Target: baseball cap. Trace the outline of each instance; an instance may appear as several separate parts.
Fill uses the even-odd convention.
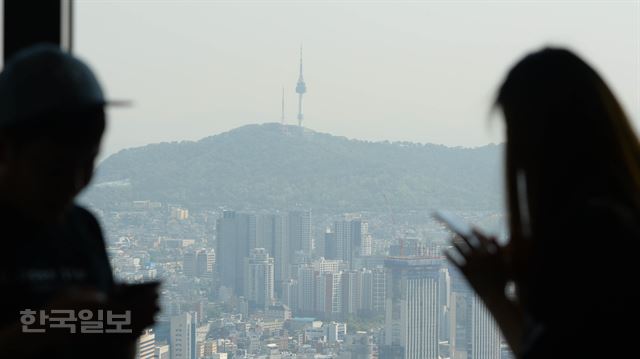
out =
[[[105,99],[104,93],[94,73],[85,63],[54,45],[48,44],[41,44],[22,50],[17,53],[6,63],[0,75],[0,127],[5,127],[29,123],[29,120],[50,113],[63,113],[83,110],[98,106],[113,105],[126,105],[126,101],[109,101]]]

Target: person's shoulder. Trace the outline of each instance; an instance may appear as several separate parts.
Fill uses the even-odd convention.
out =
[[[593,198],[588,201],[582,209],[583,219],[587,224],[598,225],[603,224],[609,226],[616,226],[633,230],[640,230],[639,224],[640,222],[640,212],[628,204],[621,201],[605,198]]]
[[[95,235],[101,238],[102,236],[102,232],[99,223],[97,219],[93,213],[87,209],[79,205],[74,204],[70,210],[70,218],[72,223],[81,225],[85,226]]]
[[[580,222],[577,224],[579,237],[583,243],[592,242],[593,248],[590,250],[597,251],[601,251],[604,245],[615,243],[626,248],[626,254],[640,250],[640,211],[632,206],[623,201],[604,198],[594,198],[586,203],[580,211]]]
[[[86,220],[89,221],[93,221],[97,222],[97,220],[95,216],[91,211],[86,208],[82,206],[77,204],[73,204],[70,210],[70,215],[76,219]]]
[[[100,225],[95,215],[89,210],[79,205],[74,204],[70,211],[71,232],[76,233],[75,238],[81,241],[87,255],[94,263],[93,267],[96,272],[97,280],[102,284],[97,286],[100,288],[111,288],[113,285],[113,276],[106,248],[106,242]]]

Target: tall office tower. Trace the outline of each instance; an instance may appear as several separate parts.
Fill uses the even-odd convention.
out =
[[[370,271],[364,270],[357,271],[355,270],[343,272],[341,280],[342,282],[342,304],[343,316],[346,317],[352,315],[357,315],[362,312],[363,306],[364,286],[363,279],[364,273],[370,273]]]
[[[449,356],[453,359],[467,359],[471,353],[471,339],[472,337],[470,324],[472,320],[471,317],[471,295],[466,291],[462,292],[458,291],[452,291],[451,296],[451,304],[449,316],[450,320],[449,351]]]
[[[170,333],[171,333],[170,341],[171,359],[196,359],[196,317],[191,313],[181,313],[183,314],[171,317]]]
[[[344,261],[350,265],[351,265],[352,261],[352,245],[353,241],[352,237],[351,222],[349,221],[335,221],[334,224],[334,231],[336,247],[336,259]]]
[[[155,335],[152,329],[147,329],[138,337],[137,342],[136,359],[155,359]]]
[[[256,244],[256,248],[265,248],[269,254],[274,260],[274,278],[275,292],[279,298],[282,296],[282,287],[285,282],[291,278],[289,270],[291,261],[289,246],[289,236],[288,217],[280,214],[266,214],[257,217]]]
[[[342,287],[341,282],[342,276],[342,272],[325,272],[315,272],[315,314],[326,319],[338,319],[342,314]]]
[[[225,211],[222,218],[218,219],[217,224],[217,246],[216,250],[217,258],[217,271],[221,280],[221,285],[232,289],[236,295],[243,295],[245,279],[244,270],[245,258],[249,256],[250,249],[255,248],[256,238],[256,215],[237,213],[233,211]]]
[[[472,328],[472,343],[471,348],[472,352],[471,359],[500,359],[501,355],[500,345],[501,341],[500,331],[494,319],[479,297],[474,293],[472,303],[472,320],[471,324]]]
[[[196,271],[198,276],[212,276],[215,264],[215,251],[212,249],[206,249],[208,250],[203,249],[196,253],[196,262],[197,266]]]
[[[366,269],[362,270],[362,280],[361,307],[363,315],[369,315],[384,314],[385,302],[385,272],[384,268],[375,268],[373,269]]]
[[[352,239],[352,252],[354,256],[362,256],[365,252],[367,256],[371,255],[371,237],[368,232],[368,222],[361,219],[355,219],[351,221]],[[363,249],[363,245],[366,247]]]
[[[283,283],[285,283],[291,279],[290,266],[290,244],[289,233],[288,218],[282,215],[274,215],[272,224],[273,242],[273,255],[275,262],[275,267],[274,276],[278,295],[281,295]]]
[[[450,332],[450,320],[449,316],[451,292],[451,279],[447,268],[446,266],[440,269],[438,286],[439,284],[439,302],[438,304],[440,312],[439,323],[440,321],[440,330],[439,339],[442,341],[448,341]]]
[[[245,276],[246,280],[244,293],[251,306],[255,308],[263,309],[263,310],[274,303],[274,260],[264,248],[256,248],[251,250],[249,257],[245,259]]]
[[[312,231],[311,224],[311,211],[290,211],[288,217],[290,255],[294,256],[296,252],[301,251],[309,255],[312,253],[313,249]]]
[[[374,313],[386,313],[385,309],[386,307],[386,272],[384,268],[375,268],[371,270],[372,274],[372,309]]]
[[[368,237],[368,223],[360,219],[334,221],[334,228],[336,248],[336,258],[344,261],[348,263],[350,269],[353,269],[353,257],[362,255],[362,245],[366,240],[362,241],[364,237]],[[368,247],[368,255],[371,255],[371,244],[369,240]]]
[[[335,232],[328,228],[325,232],[324,241],[324,257],[333,260],[337,259],[337,248],[336,237]]]
[[[449,315],[449,338],[450,358],[455,359],[499,359],[501,354],[500,347],[501,338],[499,329],[489,312],[475,293],[468,285],[456,269],[452,269],[450,273],[451,279],[451,297]]]
[[[362,311],[363,315],[372,315],[373,311],[373,275],[372,270],[367,269],[363,269],[362,274],[362,291],[361,295],[362,305]]]
[[[380,357],[392,359],[437,359],[439,350],[438,329],[438,287],[439,271],[443,264],[441,259],[418,257],[402,257],[394,258],[390,257],[384,262],[387,270],[387,286],[384,344],[382,348]]]
[[[297,300],[297,306],[296,308],[298,313],[306,315],[312,315],[315,311],[315,278],[316,272],[311,266],[302,266],[298,269],[297,280],[298,291]]]
[[[283,283],[282,290],[282,295],[280,299],[282,303],[286,305],[293,310],[298,310],[298,281],[294,279],[291,279]]]
[[[273,256],[273,236],[271,222],[271,215],[267,214],[258,214],[255,219],[256,223],[256,229],[255,248],[264,248],[269,254]]]
[[[298,121],[298,125],[301,127],[303,126],[302,121],[303,123],[303,96],[306,92],[306,85],[303,76],[303,70],[302,49],[302,45],[300,48],[300,62],[299,77],[296,86],[296,92],[298,95],[298,113],[297,117]]]

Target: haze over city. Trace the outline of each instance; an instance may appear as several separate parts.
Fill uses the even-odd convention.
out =
[[[75,52],[90,62],[104,82],[109,97],[132,100],[133,107],[110,110],[111,121],[101,158],[123,149],[163,141],[195,140],[248,124],[280,121],[281,91],[285,88],[286,123],[296,124],[296,95],[294,90],[298,74],[299,46],[303,44],[307,93],[305,97],[305,125],[317,131],[358,139],[407,141],[472,147],[502,141],[500,121],[488,121],[495,90],[510,66],[524,54],[548,44],[567,46],[584,56],[607,80],[638,128],[640,124],[640,3],[636,1],[543,2],[515,1],[394,2],[374,1],[322,2],[316,1],[286,2],[211,1],[207,2],[77,1]]]
[[[2,2],[0,97],[0,221],[4,242],[0,264],[0,356],[16,358],[243,359],[477,359],[631,357],[636,331],[618,330],[640,321],[639,296],[624,290],[635,281],[640,243],[640,146],[634,130],[640,130],[640,1],[500,0],[368,0],[251,0],[54,0],[37,2]],[[130,106],[110,107],[113,100]]]

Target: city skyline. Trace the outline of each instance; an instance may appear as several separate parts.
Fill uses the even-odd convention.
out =
[[[116,276],[123,281],[144,281],[161,279],[163,283],[163,310],[151,333],[140,338],[138,349],[142,353],[153,347],[159,352],[163,350],[179,358],[198,358],[194,353],[207,353],[205,358],[232,355],[249,358],[261,355],[272,358],[311,358],[313,354],[331,355],[335,357],[371,359],[450,358],[505,359],[511,357],[490,314],[460,274],[439,252],[448,245],[449,231],[438,222],[405,223],[399,226],[387,216],[361,213],[335,213],[330,216],[312,217],[311,211],[269,212],[240,212],[209,209],[190,210],[184,207],[151,201],[136,201],[108,210],[94,208],[108,227],[107,246],[115,254],[111,257]],[[477,225],[495,216],[493,211],[479,216],[473,213],[460,214]],[[400,239],[387,230],[401,230],[407,250],[404,255],[393,254]],[[310,246],[287,256],[280,255],[290,242],[301,242],[291,248]],[[292,270],[280,274],[280,285],[276,279],[276,270],[284,264]],[[349,254],[338,255],[336,247],[340,241]],[[363,250],[365,237],[372,241],[371,250]],[[140,223],[135,229],[126,224]],[[124,233],[129,240],[121,240]]]
[[[6,100],[1,126],[0,208],[9,239],[0,270],[0,281],[7,292],[0,341],[8,356],[86,356],[171,359],[511,359],[518,357],[627,356],[633,331],[618,331],[610,341],[598,329],[615,329],[633,318],[634,298],[598,288],[622,289],[634,280],[634,249],[593,266],[605,246],[632,248],[640,232],[640,171],[638,142],[630,126],[640,130],[640,0],[581,1],[481,0],[274,0],[266,3],[253,0],[58,1],[32,19],[23,19],[34,10],[5,7],[5,61],[0,86]],[[500,83],[514,62],[548,44],[573,50],[545,49],[520,61],[501,88]],[[495,99],[499,87],[499,102],[508,116],[508,143]],[[52,44],[14,52],[44,40],[44,34],[56,37]],[[133,106],[110,109],[111,100],[130,102]],[[30,340],[36,332],[45,340]]]

